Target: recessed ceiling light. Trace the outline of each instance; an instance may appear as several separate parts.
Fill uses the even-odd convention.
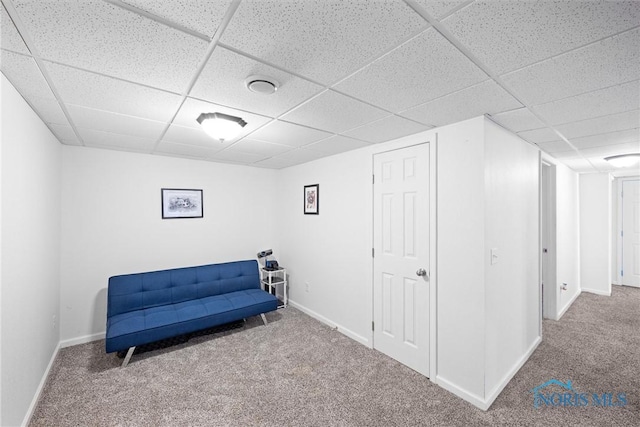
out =
[[[604,159],[612,165],[612,166],[621,168],[624,167],[631,167],[639,163],[640,163],[640,153],[632,153],[628,154],[609,156]]]
[[[255,75],[248,77],[245,81],[246,87],[252,92],[261,94],[268,95],[275,93],[279,87],[279,83],[273,79],[268,77]]]
[[[242,118],[215,112],[217,113],[203,113],[196,119],[206,133],[213,138],[223,142],[226,140],[231,139],[238,135],[240,131],[247,123]]]

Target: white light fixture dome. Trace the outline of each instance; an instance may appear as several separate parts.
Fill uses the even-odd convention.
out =
[[[605,158],[605,160],[615,167],[622,168],[627,167],[631,167],[637,164],[640,164],[640,153],[630,153],[632,154],[627,154],[611,156]]]
[[[247,123],[241,118],[217,112],[215,113],[203,113],[196,119],[206,133],[213,138],[221,141],[222,142],[236,137]]]
[[[257,75],[248,77],[245,81],[245,85],[252,92],[265,95],[269,95],[275,93],[279,87],[279,83],[275,80],[269,77]]]

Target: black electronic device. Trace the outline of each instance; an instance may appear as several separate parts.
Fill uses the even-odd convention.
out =
[[[264,258],[268,256],[272,255],[273,252],[272,249],[268,249],[257,253],[257,257],[260,258]]]
[[[270,271],[278,270],[279,268],[278,262],[275,260],[267,260],[265,266],[265,270]]]

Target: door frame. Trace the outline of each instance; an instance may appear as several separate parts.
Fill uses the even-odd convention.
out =
[[[370,175],[374,176],[374,156],[383,153],[408,148],[413,146],[427,144],[429,153],[429,213],[430,217],[429,230],[430,234],[429,253],[429,312],[429,380],[435,383],[437,375],[437,275],[437,194],[437,155],[438,133],[432,135],[404,138],[403,141],[390,147],[385,143],[385,148],[371,151]],[[373,255],[370,259],[370,296],[369,305],[371,309],[370,314],[370,322],[373,323],[374,315],[374,259]],[[369,240],[372,248],[374,247],[374,189],[372,180],[370,193],[370,236]],[[370,347],[374,349],[374,332],[370,329]]]
[[[540,178],[539,227],[540,238],[539,242],[540,288],[540,336],[542,336],[542,321],[544,312],[544,318],[548,318],[554,320],[558,320],[559,290],[557,280],[557,269],[556,262],[557,258],[556,235],[556,165],[541,158],[540,167]],[[543,229],[547,229],[548,236],[547,249],[547,264],[543,270]],[[543,206],[547,206],[548,216],[543,211]],[[546,290],[543,295],[543,283],[547,283]],[[548,175],[548,183],[543,179],[543,175]],[[542,174],[544,170],[547,174]]]
[[[617,178],[617,196],[616,194],[618,210],[617,211],[617,231],[616,238],[617,242],[616,279],[618,285],[622,285],[622,277],[621,273],[623,265],[623,238],[621,238],[623,227],[623,196],[622,198],[624,182],[635,181],[640,181],[640,176],[636,176],[634,177],[623,177]]]

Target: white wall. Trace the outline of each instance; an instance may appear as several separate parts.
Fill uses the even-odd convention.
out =
[[[525,362],[540,342],[539,245],[539,150],[492,122],[481,117],[438,131],[438,327],[438,366],[437,383],[481,408],[487,409],[512,377]],[[495,249],[498,256],[497,263],[491,264],[491,249]]]
[[[290,298],[294,303],[315,315],[339,327],[341,331],[365,344],[369,343],[371,331],[371,251],[372,243],[370,238],[371,220],[368,215],[371,209],[371,154],[369,149],[361,149],[281,170],[278,183],[278,216],[277,220],[281,252],[273,255],[288,269],[290,288]],[[303,186],[319,183],[319,215],[303,215]],[[308,293],[305,283],[309,283]]]
[[[486,333],[484,390],[485,400],[492,401],[524,362],[539,342],[541,334],[540,326],[541,306],[539,267],[539,150],[491,121],[486,121],[485,136],[485,238],[484,242],[485,288],[485,325]],[[491,264],[491,249],[497,249],[497,263]]]
[[[67,345],[101,337],[105,330],[107,285],[109,276],[145,271],[255,258],[258,251],[273,247],[277,254],[278,231],[274,225],[281,208],[274,190],[276,171],[242,166],[78,147],[65,146],[63,150],[62,170],[61,321],[61,340]],[[161,188],[203,189],[204,219],[161,219]]]
[[[453,392],[466,393],[480,403],[484,400],[485,333],[485,290],[484,286],[485,266],[485,193],[484,178],[485,170],[484,129],[484,118],[480,117],[438,130],[437,177],[437,255],[438,259],[437,300],[437,380]]]
[[[3,241],[2,224],[2,191],[3,175],[0,171],[0,310],[2,309],[2,290],[3,286],[2,277],[3,276],[2,271],[3,260],[2,255],[2,246],[1,242]],[[2,423],[2,401],[3,403],[2,395],[2,377],[2,338],[1,340],[2,332],[2,316],[0,311],[0,424]],[[0,104],[0,165],[2,165],[2,154],[4,143],[2,142],[4,137],[3,130],[3,113],[4,107]],[[4,75],[2,75],[0,83],[0,102],[5,99],[3,96],[3,89],[6,84]]]
[[[3,175],[0,171],[0,310],[2,309],[2,290],[3,286],[2,277],[3,277],[2,270],[3,261],[2,254],[2,246],[1,242],[3,241],[2,224],[2,191]],[[1,104],[1,101],[5,99],[3,96],[3,89],[6,84],[4,75],[2,75],[0,83],[0,165],[2,165],[2,154],[4,143],[2,142],[4,137],[3,128],[3,113],[4,108]],[[2,377],[2,338],[2,316],[0,311],[0,425],[2,422],[2,401],[3,403],[2,395]]]
[[[557,259],[556,264],[557,280],[556,285],[559,287],[566,283],[566,290],[561,290],[557,306],[558,310],[556,321],[563,315],[580,293],[580,244],[579,225],[580,221],[579,212],[579,175],[561,163],[556,163],[556,249]]]
[[[374,153],[422,142],[433,142],[437,133],[437,341],[437,372],[432,372],[432,377],[437,383],[485,409],[535,347],[539,336],[538,217],[538,150],[491,123],[488,146],[484,145],[485,117],[474,119],[393,141],[334,156],[279,171],[278,186],[282,203],[278,220],[282,252],[276,256],[290,273],[290,297],[294,305],[335,326],[341,331],[367,345],[371,345],[372,295],[372,188],[371,184],[372,158]],[[320,184],[320,216],[302,215],[303,185]],[[488,271],[487,247],[498,244],[505,259],[492,271]],[[497,328],[497,334],[486,333],[488,323]]]
[[[61,146],[54,136],[2,74],[2,143],[2,184],[0,197],[2,201],[1,231],[2,235],[1,248],[2,281],[1,332],[2,351],[1,362],[2,410],[0,424],[4,426],[21,425],[37,393],[59,344],[59,324],[60,262],[59,258],[60,236],[60,168]]]
[[[611,176],[607,173],[599,174],[581,174],[579,179],[580,197],[580,265],[581,290],[607,296],[611,294],[611,237],[612,217],[611,194]]]
[[[372,346],[372,271],[373,267],[371,251],[373,245],[372,192],[373,154],[435,140],[435,131],[428,131],[385,143],[373,145],[288,168],[279,171],[278,185],[279,193],[278,228],[281,253],[273,255],[288,270],[291,304],[334,327],[343,333],[367,346]],[[303,215],[303,186],[320,183],[320,215]]]

